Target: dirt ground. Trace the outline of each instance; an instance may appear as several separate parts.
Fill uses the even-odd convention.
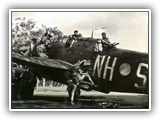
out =
[[[76,100],[74,105],[71,105],[69,100],[65,85],[64,87],[44,88],[40,87],[35,89],[33,99],[31,100],[15,100],[11,101],[12,103],[11,102],[12,109],[148,109],[149,105],[148,99],[148,95],[140,94],[121,93],[113,92],[106,94],[95,91],[85,92],[87,91],[81,91],[81,96],[77,101]]]

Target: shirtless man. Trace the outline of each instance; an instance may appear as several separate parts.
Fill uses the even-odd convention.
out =
[[[78,61],[75,65],[74,63],[74,66],[71,71],[72,72],[71,75],[71,80],[68,81],[69,85],[72,85],[73,87],[71,94],[71,104],[74,105],[74,98],[76,91],[77,88],[80,83],[81,82],[85,79],[83,78],[87,78],[93,86],[94,84],[94,83],[91,78],[89,74],[87,73],[82,73],[84,72],[80,69],[80,65],[87,60],[80,61],[79,59]]]

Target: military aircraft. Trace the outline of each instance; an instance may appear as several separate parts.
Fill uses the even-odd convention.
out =
[[[140,52],[122,49],[116,48],[113,44],[113,47],[107,50],[102,51],[97,48],[97,43],[98,39],[84,38],[78,40],[74,43],[72,47],[66,47],[65,42],[58,42],[52,43],[51,47],[47,50],[49,59],[36,57],[30,57],[24,56],[14,52],[12,52],[12,62],[14,62],[22,65],[26,65],[30,67],[30,69],[35,76],[39,76],[64,84],[68,84],[67,82],[70,78],[69,79],[71,69],[74,65],[76,59],[83,60],[87,60],[81,65],[81,69],[85,72],[88,72],[94,83],[98,87],[92,87],[89,82],[84,82],[80,85],[80,89],[83,89],[88,91],[93,90],[100,91],[98,92],[108,93],[112,91],[121,92],[137,93],[141,93],[148,94],[149,88],[149,79],[148,81],[149,76],[148,63],[149,63],[148,58],[148,54]],[[14,82],[15,85],[15,89],[13,93],[17,95],[15,91],[21,91],[21,98],[29,97],[33,95],[34,88],[36,84],[36,81],[29,81],[22,79],[16,78],[16,80],[12,80],[12,82],[17,80],[19,82]],[[80,90],[77,90],[79,96],[80,94]],[[13,71],[17,69],[12,68]],[[23,69],[22,71],[27,71]]]

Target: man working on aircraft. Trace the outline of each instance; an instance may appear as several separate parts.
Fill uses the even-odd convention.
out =
[[[78,30],[75,30],[73,36],[72,34],[72,38],[75,40],[78,40],[82,38],[82,34],[78,33]]]
[[[78,30],[75,30],[73,35],[70,35],[68,40],[67,41],[65,46],[71,48],[75,42],[77,42],[78,39],[79,41],[82,37],[82,34],[78,33]]]
[[[104,31],[102,34],[102,45],[103,51],[110,48],[112,45],[110,42],[108,37],[106,37],[106,33]]]
[[[76,90],[78,86],[84,79],[85,78],[87,78],[90,82],[93,87],[94,85],[94,84],[90,76],[87,72],[85,73],[80,69],[80,65],[87,60],[80,61],[79,59],[78,62],[74,64],[73,68],[71,70],[71,80],[68,81],[70,87],[71,85],[73,88],[71,92],[71,104],[74,105],[74,98],[76,91]]]
[[[45,34],[42,38],[40,42],[36,42],[36,41],[33,37],[31,44],[31,51],[30,49],[31,56],[41,57],[44,58],[48,58],[48,56],[46,50],[46,46],[48,46],[49,42],[47,41],[49,41],[47,37],[46,38],[46,34],[47,34],[49,33],[45,33]]]
[[[20,53],[21,54],[25,56],[33,56],[33,49],[35,45],[36,47],[37,41],[34,37],[30,42],[22,44],[19,46],[18,45],[18,49]]]
[[[35,56],[36,52],[36,48],[38,45],[37,39],[35,38],[34,37],[31,41],[30,46],[30,56]]]

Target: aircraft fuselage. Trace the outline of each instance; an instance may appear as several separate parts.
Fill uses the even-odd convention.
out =
[[[49,52],[49,57],[55,59],[60,59],[67,62],[74,64],[75,59],[86,60],[86,62],[80,68],[84,71],[88,71],[95,84],[99,86],[96,90],[106,93],[109,93],[110,91],[127,92],[144,93],[148,93],[148,54],[127,50],[126,50],[115,48],[101,52],[94,51],[89,45],[85,46],[84,47],[84,43],[76,45],[71,48],[65,48],[64,45],[58,43],[53,45]]]

